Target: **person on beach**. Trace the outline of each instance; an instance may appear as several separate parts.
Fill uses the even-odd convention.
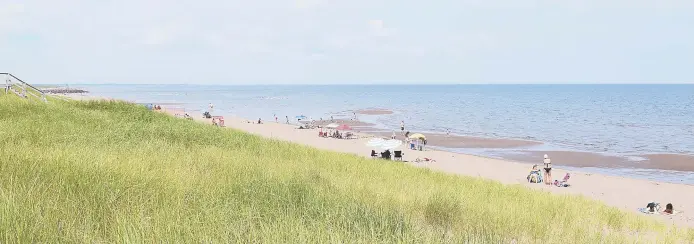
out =
[[[209,103],[208,107],[209,105],[209,111],[212,112],[214,108],[214,105],[211,103]]]
[[[674,209],[672,204],[670,203],[669,202],[666,206],[666,209],[662,212],[665,214],[672,214],[674,213]]]
[[[552,183],[552,177],[551,173],[552,167],[551,160],[546,153],[544,156],[543,164],[544,162],[544,172],[545,170],[544,176],[544,180],[546,185],[551,185]]]
[[[405,120],[401,121],[400,128],[401,128],[401,132],[404,133],[405,131],[404,132],[405,126],[404,121]]]
[[[394,130],[392,133],[391,139],[395,139],[396,138],[396,134]]]
[[[278,116],[277,118],[276,114],[273,114],[274,119],[275,117],[275,122],[278,123]]]
[[[538,169],[538,165],[533,165],[532,169],[527,177],[528,182],[533,183],[540,183],[543,181],[541,172]]]
[[[290,122],[288,116],[286,116],[286,124],[289,124]]]
[[[261,118],[258,119],[258,124],[262,124]]]

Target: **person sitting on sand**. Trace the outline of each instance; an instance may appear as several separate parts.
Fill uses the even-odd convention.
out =
[[[655,213],[659,211],[660,210],[660,206],[659,203],[655,202],[651,202],[647,204],[646,209],[647,213]]]
[[[544,162],[544,172],[545,170],[544,176],[544,180],[546,185],[551,185],[552,183],[552,177],[551,173],[552,167],[551,160],[546,153],[544,156],[543,164]]]
[[[554,181],[554,185],[558,187],[566,187],[571,186],[568,183],[569,177],[570,179],[570,175],[571,174],[567,173],[566,174],[562,181],[556,180]]]
[[[540,171],[538,168],[538,165],[534,165],[532,168],[532,169],[527,177],[528,182],[533,183],[540,183],[543,181],[541,172]]]
[[[436,162],[436,160],[430,158],[426,158],[426,157],[422,159],[418,158],[415,159],[415,162],[419,163],[422,162]]]
[[[666,206],[666,208],[663,212],[663,214],[672,214],[674,213],[674,209],[672,204],[670,203],[669,202]]]

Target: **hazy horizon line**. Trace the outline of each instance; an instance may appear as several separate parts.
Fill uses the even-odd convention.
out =
[[[594,83],[578,83],[566,82],[564,83],[431,83],[427,84],[423,83],[344,83],[326,84],[304,83],[295,83],[291,84],[281,83],[264,83],[260,84],[242,83],[233,84],[213,83],[192,84],[188,83],[32,83],[35,85],[54,85],[58,86],[73,85],[173,85],[206,86],[446,86],[469,85],[694,85],[694,82],[680,82],[656,83],[642,82],[644,83],[632,82]]]

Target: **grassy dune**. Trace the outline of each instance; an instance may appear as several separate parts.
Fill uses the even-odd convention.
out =
[[[694,242],[694,231],[675,228],[580,197],[551,195],[517,186],[505,186],[491,181],[455,176],[395,163],[318,150],[300,145],[266,139],[229,129],[221,129],[148,111],[143,107],[117,102],[32,102],[9,96],[0,96],[0,242],[110,242],[230,242],[319,243],[350,242],[370,243],[393,242],[429,243],[433,242],[506,243],[515,240],[519,243],[621,243],[647,242],[670,243]]]

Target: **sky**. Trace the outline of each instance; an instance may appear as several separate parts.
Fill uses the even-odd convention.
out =
[[[289,0],[283,1],[191,0],[0,0],[0,72],[9,72],[31,83],[224,84],[372,84],[559,83],[694,83],[694,0],[460,0],[417,1],[407,0]]]

